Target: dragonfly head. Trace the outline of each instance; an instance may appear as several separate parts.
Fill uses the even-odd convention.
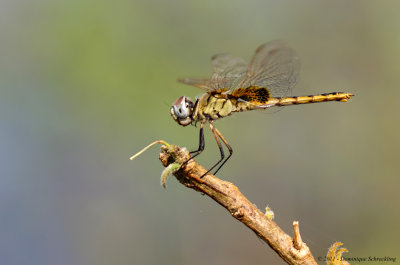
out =
[[[193,102],[188,98],[184,96],[181,96],[181,97],[177,99],[175,103],[171,106],[170,113],[174,120],[179,124],[183,126],[186,126],[192,123]]]

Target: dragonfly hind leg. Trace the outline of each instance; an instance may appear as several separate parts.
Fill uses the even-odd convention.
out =
[[[218,130],[214,126],[216,134],[219,136],[219,137],[224,143],[228,149],[229,153],[229,155],[222,163],[214,173],[214,175],[220,170],[225,163],[229,160],[233,153],[233,150],[226,140]]]
[[[231,156],[233,154],[233,150],[232,149],[225,139],[223,137],[221,133],[210,123],[210,125],[209,123],[212,132],[217,143],[220,151],[221,157],[219,161],[214,165],[204,174],[200,177],[202,178],[212,170],[218,165],[222,162],[222,163],[214,173],[214,176],[221,168]],[[224,142],[228,149],[230,154],[229,155],[225,160],[225,156],[224,151],[220,141],[220,137],[223,142]]]

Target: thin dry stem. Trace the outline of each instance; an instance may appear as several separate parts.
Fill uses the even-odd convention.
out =
[[[158,143],[162,144],[166,146],[169,146],[169,144],[162,140],[157,140],[155,141],[144,148],[134,155],[130,157],[130,160],[134,160],[136,158],[144,152],[154,145]]]
[[[203,178],[199,178],[207,171],[193,160],[191,160],[185,164],[177,171],[173,173],[180,183],[188,187],[207,195],[229,211],[233,217],[241,222],[257,234],[264,241],[285,261],[289,264],[317,264],[306,244],[302,242],[298,229],[298,224],[294,225],[295,235],[295,240],[286,234],[280,227],[262,212],[243,195],[236,186],[229,182],[219,179],[213,175],[208,174]],[[176,146],[172,145],[168,147],[162,147],[162,151],[160,154],[160,159],[165,167],[169,166],[172,163],[176,163],[181,164],[189,158],[189,153]]]

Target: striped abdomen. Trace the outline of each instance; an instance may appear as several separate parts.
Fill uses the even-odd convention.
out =
[[[303,96],[293,97],[269,98],[267,102],[265,103],[263,107],[283,106],[300,104],[317,103],[321,102],[334,101],[346,102],[354,95],[349,93],[337,92],[331,92],[333,93],[328,93],[317,95]]]

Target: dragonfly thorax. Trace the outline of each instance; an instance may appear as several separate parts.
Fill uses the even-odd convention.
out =
[[[193,108],[194,104],[193,103],[190,99],[184,96],[181,96],[181,97],[177,99],[175,103],[171,106],[170,113],[174,120],[179,124],[183,126],[186,126],[192,123],[193,119],[192,118]]]

